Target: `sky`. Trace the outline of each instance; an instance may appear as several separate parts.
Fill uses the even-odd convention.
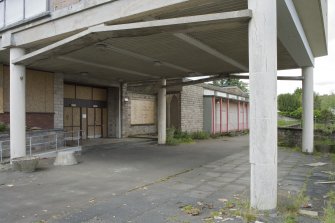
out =
[[[315,62],[314,75],[314,91],[322,95],[327,94],[335,93],[335,1],[333,0],[328,1],[328,56],[316,58]],[[277,90],[278,94],[285,93],[292,93],[297,87],[301,87],[303,83],[296,81],[278,81],[278,85]],[[297,76],[301,76],[301,70],[289,70],[285,71],[279,71],[278,75],[288,76],[290,75]]]

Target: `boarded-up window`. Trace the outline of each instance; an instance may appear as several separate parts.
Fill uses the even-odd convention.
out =
[[[151,100],[147,99],[148,100],[141,100],[137,99],[135,100],[131,100],[131,125],[136,125],[155,124],[156,122],[156,104],[155,100]]]
[[[76,86],[76,98],[79,99],[88,100],[92,100],[92,89],[91,87],[81,86]]]
[[[72,85],[64,84],[64,98],[71,99],[75,99],[75,85]]]
[[[53,74],[47,72],[27,70],[26,87],[26,106],[27,112],[53,112],[54,110],[53,105],[54,107],[54,84],[53,80],[54,78]]]
[[[45,112],[50,113],[54,112],[54,76],[52,73],[32,70],[31,70],[27,69],[26,74],[26,112]],[[9,103],[10,99],[9,95],[10,91],[9,87],[10,81],[9,67],[5,65],[4,70],[3,82],[4,104],[4,112],[9,112],[10,108],[10,104]]]
[[[106,89],[98,88],[93,88],[93,100],[102,101],[107,101],[107,91]]]

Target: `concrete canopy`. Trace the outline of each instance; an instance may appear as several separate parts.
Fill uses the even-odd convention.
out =
[[[222,73],[236,73],[248,71],[248,22],[252,15],[251,11],[246,9],[238,11],[167,19],[116,25],[103,25],[92,27],[87,30],[45,47],[27,54],[14,62],[36,69],[75,74],[84,73],[108,81],[133,81],[164,78],[177,78],[201,75],[212,75]],[[279,69],[285,69],[294,68],[298,66],[278,40],[279,56]],[[70,81],[77,81],[83,78],[79,75],[74,75]]]
[[[85,79],[107,81],[111,82],[144,80],[164,78],[178,78],[191,76],[243,72],[248,72],[248,22],[252,15],[248,9],[248,0],[192,0],[155,1],[147,0],[147,5],[142,1],[120,0],[116,1],[103,1],[95,7],[86,9],[83,13],[79,11],[66,16],[63,12],[54,12],[50,18],[38,21],[33,24],[16,28],[2,34],[1,47],[22,46],[29,53],[15,62],[31,68],[48,71],[65,73],[67,81],[81,81]],[[278,0],[278,70],[313,66],[315,56],[326,55],[327,31],[325,10],[327,5],[325,0],[311,0],[308,6],[303,5],[305,1],[293,0]],[[0,56],[1,62],[8,63],[9,51],[2,49]],[[316,7],[305,12],[311,3]],[[307,15],[314,19],[312,23]],[[85,76],[77,75],[84,72]],[[99,12],[99,16],[94,16]]]

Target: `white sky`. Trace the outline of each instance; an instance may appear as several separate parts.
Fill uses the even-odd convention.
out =
[[[328,1],[328,46],[329,52],[328,50],[329,55],[324,57],[317,58],[315,62],[314,77],[314,89],[317,93],[322,94],[326,94],[335,93],[335,0],[330,0],[332,1]],[[278,86],[277,90],[278,94],[285,93],[292,93],[297,87],[301,87],[301,82],[291,81],[278,81]],[[279,71],[277,75],[290,75],[297,76],[301,75],[301,70],[289,70],[287,71]]]

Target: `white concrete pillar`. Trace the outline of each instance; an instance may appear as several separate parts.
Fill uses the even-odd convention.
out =
[[[166,86],[166,79],[163,79],[161,83],[161,86],[165,86],[159,89],[158,96],[158,144],[166,144]]]
[[[276,208],[277,202],[277,12],[276,1],[252,0],[248,0],[249,7],[253,12],[253,16],[249,24],[249,61],[250,83],[250,152],[251,174],[250,197],[251,207],[261,210],[271,210]]]
[[[10,141],[10,153],[11,159],[25,156],[26,154],[26,108],[25,101],[26,95],[25,91],[26,77],[26,73],[25,66],[21,65],[16,65],[12,63],[13,60],[20,57],[24,55],[25,53],[24,49],[18,48],[11,48],[10,51]]]
[[[314,68],[312,67],[307,67],[302,69],[303,81],[303,125],[302,146],[302,151],[308,153],[313,153],[314,147],[314,102],[313,73]]]

